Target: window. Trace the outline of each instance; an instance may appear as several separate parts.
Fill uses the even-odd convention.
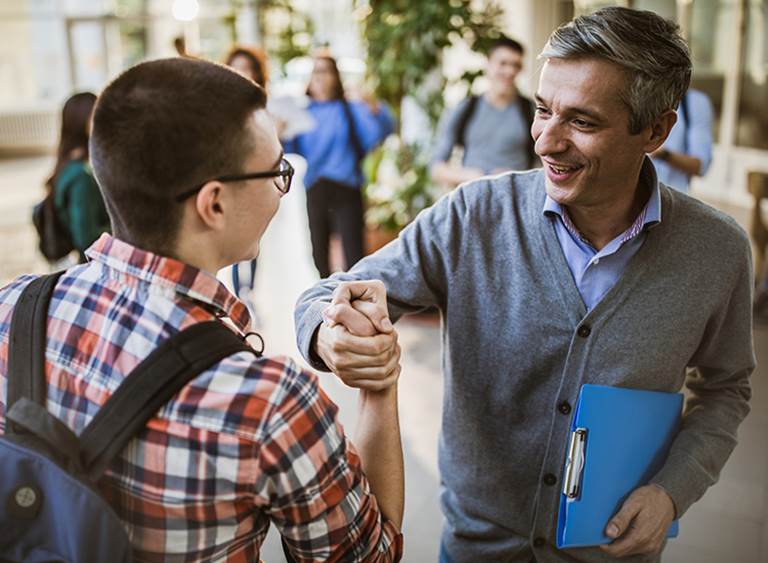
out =
[[[736,145],[762,149],[768,149],[768,114],[766,107],[768,96],[768,2],[761,0],[745,0],[744,23],[745,32],[742,56],[742,70],[740,78],[740,93],[738,117],[736,127]]]

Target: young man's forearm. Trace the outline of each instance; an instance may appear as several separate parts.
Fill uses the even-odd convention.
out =
[[[399,425],[397,398],[397,384],[382,391],[373,391],[361,390],[359,397],[359,419],[354,443],[360,455],[363,468],[383,515],[399,529],[402,525],[404,502],[404,474],[403,457]]]

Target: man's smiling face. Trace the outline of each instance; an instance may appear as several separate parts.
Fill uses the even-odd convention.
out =
[[[568,59],[551,58],[544,64],[536,97],[536,115],[532,129],[536,151],[543,161],[546,177],[546,191],[551,198],[562,205],[591,207],[600,206],[631,197],[635,190],[648,139],[649,132],[645,130],[633,135],[629,130],[630,111],[621,98],[627,80],[625,72],[618,66],[608,61],[594,58]]]

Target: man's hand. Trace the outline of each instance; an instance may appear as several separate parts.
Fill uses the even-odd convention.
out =
[[[345,282],[340,284],[334,292],[331,304],[324,312],[324,322],[318,330],[315,346],[316,353],[336,375],[351,387],[377,391],[387,388],[396,382],[400,373],[400,348],[397,342],[397,334],[389,318],[386,300],[386,291],[382,282],[375,281]]]
[[[613,557],[621,557],[636,554],[654,553],[660,551],[675,514],[674,504],[668,493],[660,487],[653,485],[648,485],[636,489],[626,500],[619,511],[609,523],[606,529],[606,534],[615,540],[610,544],[601,546],[603,550]]]

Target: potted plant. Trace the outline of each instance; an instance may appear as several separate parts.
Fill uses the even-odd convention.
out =
[[[399,0],[359,0],[357,6],[367,50],[367,77],[377,97],[389,104],[396,116],[400,117],[403,98],[408,93],[426,113],[433,132],[443,108],[442,93],[447,81],[440,70],[443,49],[459,40],[466,41],[471,48],[480,48],[500,35],[498,23],[502,10],[494,0],[456,0],[416,3]],[[432,204],[441,195],[440,190],[431,184],[425,147],[404,143],[396,132],[363,162],[368,184],[365,192],[367,203],[366,223],[369,252],[379,247],[383,241],[390,240],[422,210]],[[463,79],[471,83],[471,73],[466,73]]]

